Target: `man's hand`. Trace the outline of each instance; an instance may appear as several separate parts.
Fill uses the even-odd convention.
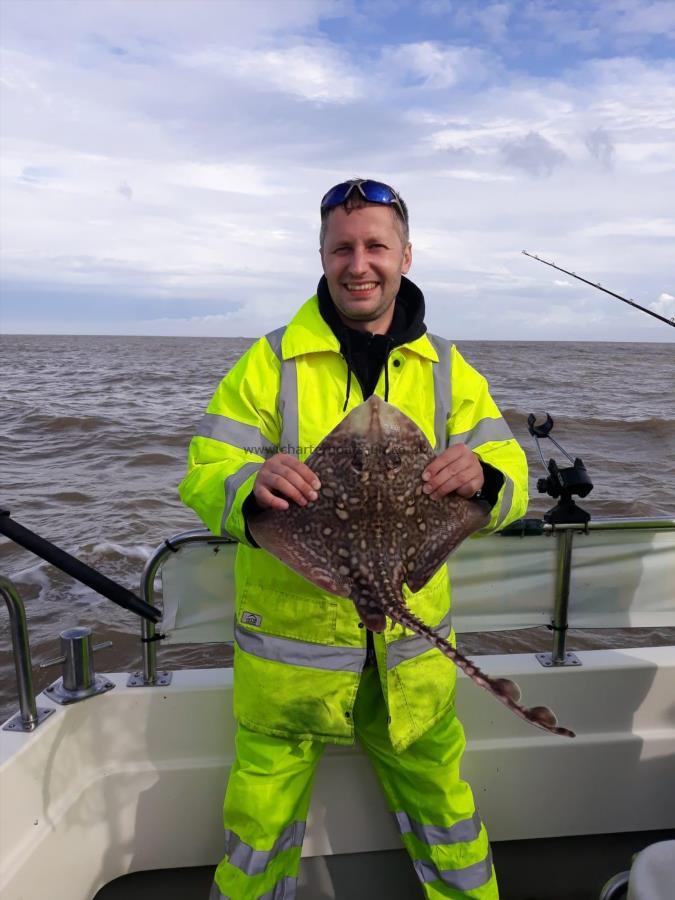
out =
[[[309,500],[316,500],[318,496],[317,492],[321,483],[308,466],[298,460],[295,456],[283,453],[279,453],[269,458],[259,470],[253,489],[255,499],[260,507],[270,507],[282,510],[289,508],[287,498],[304,507]]]
[[[428,465],[421,476],[425,482],[423,491],[436,500],[454,491],[464,498],[470,498],[483,487],[484,481],[483,470],[477,455],[464,444],[455,444],[442,452]]]

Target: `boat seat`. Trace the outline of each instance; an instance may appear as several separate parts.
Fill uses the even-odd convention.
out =
[[[612,877],[603,887],[599,900],[672,900],[675,893],[675,840],[656,842],[648,846],[634,856],[630,871],[620,873]]]

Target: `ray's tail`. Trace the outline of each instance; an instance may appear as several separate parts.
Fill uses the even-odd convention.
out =
[[[470,678],[481,687],[487,690],[514,713],[533,725],[557,735],[575,737],[574,732],[557,724],[557,718],[550,708],[543,706],[527,708],[519,703],[521,693],[517,684],[508,678],[494,678],[484,673],[469,659],[460,653],[447,641],[408,610],[403,611],[397,607],[385,611],[390,618],[405,627],[424,637],[450,659]]]

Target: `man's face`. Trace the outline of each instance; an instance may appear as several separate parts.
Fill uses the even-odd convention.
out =
[[[411,244],[404,246],[391,208],[384,206],[365,206],[346,212],[343,207],[336,207],[328,217],[321,257],[331,297],[343,322],[351,327],[373,333],[385,333],[390,324],[393,314],[394,302],[400,287],[401,276],[409,271],[412,261]]]

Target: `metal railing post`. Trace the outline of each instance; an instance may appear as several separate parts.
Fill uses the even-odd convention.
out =
[[[142,626],[143,670],[143,683],[147,685],[153,685],[157,684],[157,649],[156,628],[155,624],[143,619]]]
[[[575,533],[571,530],[566,530],[557,535],[557,549],[553,633],[552,663],[557,666],[565,663],[565,657],[566,631],[567,633],[573,537]]]
[[[559,530],[557,526],[553,527],[557,540],[556,569],[554,591],[554,604],[553,619],[551,626],[553,633],[552,653],[539,653],[534,655],[544,667],[581,665],[579,658],[573,653],[566,652],[566,639],[567,635],[570,588],[574,531],[580,527],[576,524],[575,528],[566,528]]]
[[[157,649],[158,637],[155,623],[143,618],[141,625],[141,633],[143,666],[142,671],[131,674],[126,685],[130,687],[153,686],[164,686],[170,684],[172,679],[172,673],[166,670],[158,671],[157,666]],[[166,540],[147,561],[141,576],[140,589],[140,597],[154,607],[154,584],[155,578],[166,556],[176,551],[170,541]]]
[[[14,584],[4,577],[0,576],[0,592],[6,603],[8,610],[19,701],[20,712],[11,718],[2,730],[33,731],[49,715],[54,712],[53,708],[37,708],[33,684],[31,658],[24,604]]]

